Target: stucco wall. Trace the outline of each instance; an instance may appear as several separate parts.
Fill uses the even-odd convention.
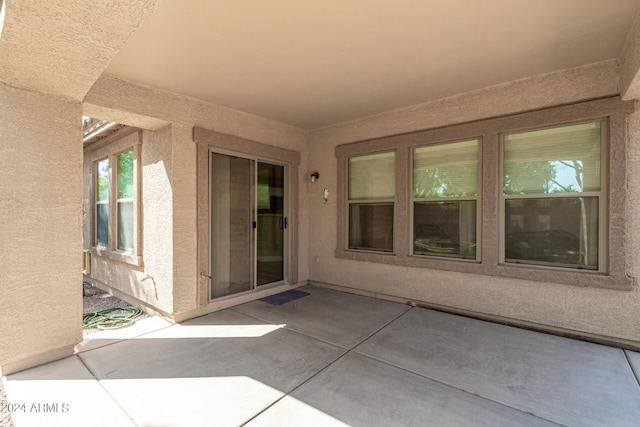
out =
[[[81,230],[82,148],[79,142],[81,138],[81,106],[79,102],[8,87],[0,84],[0,212],[0,323],[2,330],[0,337],[0,364],[5,371],[15,361],[37,357],[40,353],[51,352],[71,346],[81,340]]]
[[[141,159],[142,169],[141,183],[142,187],[142,225],[141,229],[142,237],[142,274],[136,276],[137,295],[144,295],[142,299],[166,312],[171,313],[173,302],[173,293],[172,288],[174,283],[172,262],[174,250],[173,246],[172,209],[175,193],[172,183],[172,129],[169,125],[159,130],[155,131],[144,130],[142,134]]]
[[[336,144],[340,144],[456,124],[555,106],[611,96],[619,94],[618,63],[615,59],[572,69],[540,75],[495,86],[362,118],[355,120],[314,130],[310,134],[310,145],[317,145],[325,141],[331,141]]]
[[[335,198],[323,205],[320,191],[327,186],[332,194],[336,193],[337,162],[333,154],[336,145],[377,137],[433,128],[576,102],[617,94],[617,72],[614,63],[608,62],[583,68],[537,77],[461,95],[314,131],[310,135],[310,169],[318,170],[323,178],[320,186],[310,187],[309,197],[311,257],[309,277],[314,281],[458,309],[628,340],[640,342],[640,297],[636,286],[632,291],[610,290],[487,276],[421,268],[405,267],[335,258],[337,205]],[[640,271],[638,232],[640,217],[637,207],[640,202],[640,114],[634,113],[629,119],[629,173],[631,177],[628,183],[628,237],[630,241],[627,263],[628,274],[635,275]]]
[[[93,110],[104,108],[107,120],[109,110],[171,122],[170,182],[172,199],[173,279],[173,312],[177,313],[196,308],[197,259],[196,192],[196,151],[190,131],[195,126],[301,152],[302,158],[299,176],[299,279],[338,285],[385,295],[588,333],[640,342],[640,329],[628,326],[640,323],[640,313],[637,309],[640,299],[636,287],[631,291],[618,291],[442,271],[362,262],[335,258],[336,240],[336,161],[333,151],[338,144],[438,127],[611,96],[618,93],[617,62],[609,61],[580,68],[531,78],[312,131],[308,134],[303,130],[155,89],[142,87],[104,75],[89,93],[86,100]],[[629,201],[640,200],[640,155],[635,147],[640,141],[640,118],[636,112],[629,120]],[[628,209],[628,236],[631,248],[638,246],[639,234],[634,228],[640,221],[637,211],[631,204]],[[628,274],[635,275],[640,269],[635,250],[630,250],[627,257]],[[312,185],[308,178],[309,172],[320,171],[321,179]],[[324,187],[330,190],[329,202],[325,204],[322,199]]]
[[[6,15],[0,43],[0,80],[14,87],[29,88],[36,91],[80,100],[134,31],[149,17],[160,4],[160,0],[111,0],[107,2],[53,2],[46,0],[11,0],[6,2]]]
[[[174,312],[180,312],[195,308],[197,303],[197,285],[198,281],[197,268],[197,231],[196,166],[196,145],[192,140],[192,129],[187,125],[175,124],[172,142],[172,165],[174,197],[173,210],[174,259],[173,257],[174,283],[173,293],[174,299]]]
[[[640,98],[640,14],[637,15],[633,25],[627,36],[626,42],[620,56],[620,90],[622,98],[627,100]]]
[[[307,234],[308,215],[307,192],[308,178],[307,131],[267,119],[157,89],[140,86],[104,74],[85,97],[85,108],[98,118],[116,120],[126,116],[131,125],[145,126],[145,118],[151,118],[153,122],[164,121],[171,124],[170,168],[166,168],[171,186],[172,216],[166,226],[171,228],[173,253],[173,298],[170,313],[176,314],[197,308],[197,287],[199,276],[197,265],[197,179],[196,145],[193,141],[192,130],[195,126],[302,153],[298,177],[299,223],[298,246],[298,283],[308,280],[308,252],[309,240]],[[145,236],[154,230],[143,230]]]
[[[640,173],[640,111],[628,115],[627,130],[629,141],[627,152],[627,240],[626,269],[629,275],[640,281]],[[636,322],[635,326],[636,332],[640,330],[640,323]],[[635,312],[640,313],[640,306],[636,306]],[[636,110],[640,107],[636,100]]]
[[[92,258],[92,267],[90,277],[167,313],[171,313],[173,308],[173,215],[172,211],[174,196],[172,185],[172,128],[168,126],[156,131],[144,130],[140,136],[139,132],[119,138],[109,138],[109,143],[100,142],[85,149],[84,160],[84,197],[86,213],[83,223],[83,243],[85,250],[91,246],[91,220],[94,213],[91,192],[92,180],[96,179],[91,175],[94,161],[107,155],[115,150],[119,151],[135,145],[141,139],[140,159],[141,171],[141,210],[140,219],[142,226],[138,228],[142,234],[140,254],[142,258],[142,266],[136,266],[94,254]]]

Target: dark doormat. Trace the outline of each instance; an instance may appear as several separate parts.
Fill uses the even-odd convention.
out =
[[[281,305],[288,302],[301,298],[305,296],[310,295],[310,293],[301,290],[293,289],[280,293],[263,298],[259,300],[268,303],[272,305]]]

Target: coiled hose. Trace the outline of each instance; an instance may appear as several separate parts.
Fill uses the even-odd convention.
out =
[[[139,308],[131,306],[123,306],[103,310],[96,312],[83,313],[83,329],[94,327],[105,330],[119,329],[130,326],[135,323],[135,319],[141,315],[144,312]],[[130,314],[123,314],[111,315],[109,314],[117,311],[126,311]]]

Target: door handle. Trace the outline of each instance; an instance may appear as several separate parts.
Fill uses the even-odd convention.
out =
[[[200,272],[200,276],[207,278],[210,280],[212,279],[212,277],[203,272]]]
[[[286,229],[287,227],[288,222],[286,217],[282,217],[281,219],[280,217],[280,229]]]

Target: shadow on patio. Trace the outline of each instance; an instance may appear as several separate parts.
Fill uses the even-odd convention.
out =
[[[306,285],[308,296],[276,307],[259,300],[172,326],[159,318],[145,319],[124,335],[95,334],[78,347],[78,355],[8,376],[7,391],[9,404],[26,404],[13,413],[15,425],[84,425],[88,424],[156,426],[233,425],[419,425],[449,426],[542,425],[637,425],[640,418],[640,387],[631,367],[640,368],[640,354],[573,340]]]

